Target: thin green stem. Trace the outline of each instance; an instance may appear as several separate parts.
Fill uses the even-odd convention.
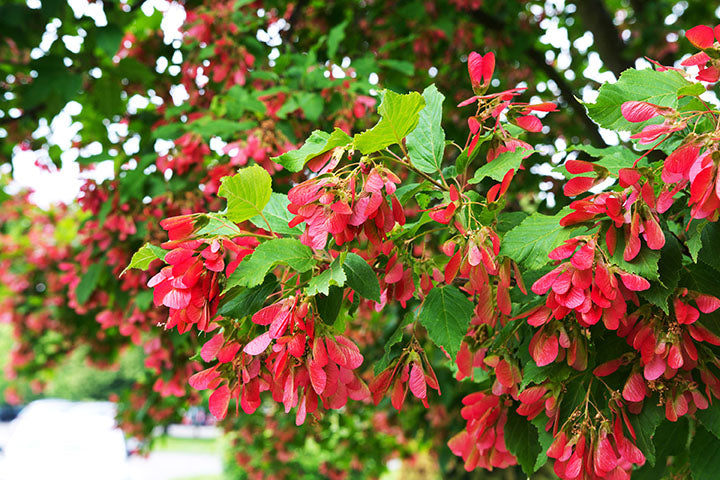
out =
[[[431,177],[427,174],[421,171],[416,168],[410,163],[399,157],[389,150],[385,150],[393,156],[386,156],[382,155],[374,158],[379,160],[386,159],[399,163],[422,177],[430,182],[437,187],[442,190],[449,190],[448,186],[440,183]]]

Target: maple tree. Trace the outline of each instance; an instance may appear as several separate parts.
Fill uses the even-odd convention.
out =
[[[720,445],[716,401],[720,397],[718,260],[713,254],[720,204],[717,106],[705,95],[717,83],[718,28],[699,25],[685,32],[692,55],[671,67],[676,43],[642,52],[661,58],[651,68],[635,69],[617,51],[605,62],[619,77],[599,87],[595,101],[582,103],[567,93],[573,88],[543,59],[535,80],[560,89],[541,92],[507,59],[539,52],[508,40],[515,27],[470,2],[453,2],[447,12],[431,4],[413,7],[431,15],[427,22],[414,15],[406,27],[424,35],[396,36],[411,49],[379,48],[363,56],[362,40],[391,45],[382,2],[368,6],[356,31],[348,25],[362,7],[227,1],[186,5],[183,42],[164,44],[159,15],[147,16],[135,5],[118,3],[111,28],[82,28],[91,46],[71,62],[69,77],[53,86],[46,82],[65,60],[50,48],[43,56],[12,40],[1,48],[26,62],[13,70],[5,134],[23,150],[33,150],[50,138],[30,134],[37,115],[52,115],[83,90],[76,160],[90,169],[100,160],[112,158],[116,176],[103,182],[87,181],[75,206],[40,211],[20,195],[2,200],[2,318],[12,323],[17,341],[11,357],[14,374],[31,375],[50,368],[80,344],[91,346],[89,361],[109,366],[131,345],[143,348],[148,375],[118,397],[121,425],[132,435],[148,439],[155,425],[177,421],[186,405],[204,403],[232,436],[238,477],[290,476],[299,469],[324,478],[377,477],[389,456],[432,450],[445,474],[497,469],[563,478],[711,478],[716,468],[712,452]],[[559,176],[541,198],[534,167],[545,164]],[[530,29],[534,4],[506,2]],[[558,160],[541,156],[558,137],[571,144]],[[59,2],[29,15],[41,23],[64,11]],[[601,43],[604,30],[576,4],[581,19]],[[606,146],[596,127],[616,132],[624,143]],[[486,42],[474,40],[470,18],[485,29]],[[454,18],[453,41],[439,24]],[[409,73],[435,67],[434,79]],[[132,94],[146,99],[142,108],[128,103]],[[309,459],[301,453],[311,448],[325,453]],[[19,16],[25,5],[3,7]],[[559,14],[571,28],[572,10]],[[374,72],[382,73],[380,86],[369,80]],[[54,146],[42,146],[54,161]],[[186,100],[172,101],[179,88]],[[103,153],[90,154],[96,141]]]

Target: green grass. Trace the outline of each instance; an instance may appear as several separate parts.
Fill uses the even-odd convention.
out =
[[[195,453],[223,454],[222,438],[218,437],[213,439],[199,438],[183,438],[164,436],[157,439],[153,446],[153,450],[158,451],[172,452]],[[215,480],[215,477],[193,477],[192,480]]]

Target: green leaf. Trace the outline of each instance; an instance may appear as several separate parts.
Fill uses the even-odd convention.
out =
[[[652,250],[645,246],[643,246],[637,256],[630,262],[625,261],[623,257],[623,252],[625,247],[625,243],[623,230],[617,228],[617,242],[614,254],[609,260],[626,272],[637,274],[649,280],[659,280],[658,265],[660,257],[660,251]]]
[[[530,422],[535,426],[538,434],[538,438],[541,449],[540,453],[538,454],[534,469],[536,471],[546,464],[548,459],[546,453],[554,440],[553,435],[545,430],[545,425],[547,421],[543,415],[539,415]]]
[[[658,426],[665,417],[663,409],[657,405],[650,402],[645,402],[643,409],[639,415],[631,415],[630,420],[636,433],[637,438],[636,445],[644,454],[649,464],[654,466],[656,461],[655,452],[655,446],[653,442],[655,431]]]
[[[328,34],[327,45],[327,51],[329,59],[334,59],[338,48],[342,41],[345,37],[345,30],[348,24],[348,20],[346,20],[332,28]]]
[[[478,155],[481,149],[479,147],[493,137],[493,132],[489,132],[479,138],[476,144],[473,149],[472,153],[469,153],[469,147],[463,150],[459,155],[456,160],[455,166],[456,170],[459,174],[463,174],[467,168],[474,160]]]
[[[659,281],[653,282],[648,290],[638,292],[641,296],[657,306],[661,307],[666,314],[670,314],[668,303],[668,298],[675,290],[678,284],[682,267],[682,252],[679,242],[669,232],[665,232],[666,245],[661,249],[658,263]]]
[[[85,303],[96,289],[103,267],[102,263],[96,263],[89,266],[87,270],[82,277],[75,290],[77,302],[81,305]]]
[[[262,283],[265,276],[273,267],[279,264],[286,264],[298,272],[304,272],[310,270],[315,263],[311,249],[294,239],[272,239],[261,244],[256,248],[254,253],[244,258],[229,278],[224,292],[236,286],[252,287]]]
[[[632,480],[656,480],[664,477],[667,466],[669,456],[678,454],[686,450],[689,431],[689,424],[686,417],[682,417],[676,422],[664,421],[657,427],[656,432],[653,438],[656,454],[656,462],[654,466],[646,463],[643,467],[637,470],[632,473]]]
[[[426,329],[431,340],[437,345],[442,347],[454,358],[459,350],[461,342],[467,331],[473,312],[474,305],[460,290],[452,285],[433,288],[427,296],[418,315],[418,320]]]
[[[355,136],[353,146],[363,154],[367,154],[379,151],[393,144],[400,144],[405,137],[415,129],[419,122],[419,112],[425,105],[425,100],[417,91],[406,94],[398,94],[389,90],[385,90],[382,102],[378,109],[381,119],[374,127]]]
[[[376,274],[363,258],[354,253],[348,253],[343,264],[343,268],[346,275],[346,284],[358,294],[365,298],[376,302],[380,302],[380,286]]]
[[[256,122],[250,121],[239,122],[225,119],[202,119],[189,124],[189,129],[200,134],[206,141],[213,137],[219,137],[227,139],[234,136],[239,132],[247,130],[256,126]]]
[[[384,345],[384,353],[380,360],[374,364],[374,375],[378,375],[389,366],[391,359],[391,355],[392,347],[397,344],[402,340],[404,327],[406,326],[414,320],[414,314],[409,311],[399,323]]]
[[[345,132],[337,127],[331,134],[318,130],[313,131],[310,137],[308,138],[300,149],[287,152],[277,157],[272,158],[273,161],[282,165],[288,170],[292,172],[300,171],[309,160],[338,147],[345,147],[353,140]]]
[[[121,28],[114,24],[110,24],[105,27],[98,29],[96,44],[108,57],[112,57],[117,52],[125,33]]]
[[[720,439],[720,405],[713,403],[707,409],[701,410],[697,410],[695,414],[696,417],[703,425],[707,429],[719,439]]]
[[[522,380],[520,386],[521,391],[531,383],[539,385],[550,377],[555,382],[560,382],[567,379],[573,371],[570,367],[563,363],[555,363],[547,366],[539,367],[534,362],[530,362],[523,367]]]
[[[489,177],[497,181],[502,181],[505,175],[511,170],[517,171],[522,162],[523,158],[536,152],[535,150],[528,150],[518,146],[513,152],[508,151],[501,153],[498,157],[491,162],[487,163],[475,171],[474,177],[467,182],[471,184],[476,184],[482,181],[484,178]]]
[[[225,214],[231,221],[238,223],[249,219],[261,213],[271,197],[272,190],[271,185],[271,178],[267,171],[258,165],[254,165],[239,170],[237,174],[231,177],[224,177],[222,181],[217,195],[227,199],[227,210]]]
[[[184,133],[186,129],[186,125],[181,123],[172,123],[160,126],[152,131],[151,138],[160,139],[168,139],[172,140],[178,138]]]
[[[300,108],[302,109],[305,116],[310,122],[317,122],[321,115],[325,104],[325,101],[321,95],[313,92],[303,92],[297,94],[297,101]]]
[[[403,185],[397,189],[395,193],[397,198],[401,205],[404,205],[412,198],[418,193],[422,191],[431,189],[431,185],[428,181],[424,181],[421,183],[414,183]]]
[[[720,272],[704,262],[699,262],[696,264],[690,264],[686,266],[681,278],[680,284],[690,290],[716,296],[720,296]],[[713,315],[719,314],[714,311]]]
[[[148,310],[153,300],[153,292],[150,288],[139,292],[135,295],[134,300],[135,304],[140,311],[144,312]]]
[[[640,131],[647,123],[646,122],[632,123],[623,118],[621,112],[621,105],[627,101],[646,101],[660,106],[678,108],[678,93],[680,89],[691,84],[677,72],[669,70],[664,72],[647,69],[643,70],[629,69],[622,73],[618,81],[613,84],[605,84],[600,88],[598,97],[595,104],[586,104],[589,117],[602,127],[614,130]]]
[[[567,381],[563,384],[565,388],[560,397],[559,417],[563,419],[569,418],[576,409],[581,408],[584,401],[585,395],[589,387],[587,382],[582,381],[584,378],[576,379],[576,378],[571,381]]]
[[[708,224],[708,221],[697,221],[689,225],[686,243],[691,257],[694,263],[697,263],[699,254],[703,246],[702,237],[702,233],[704,229]]]
[[[445,97],[437,89],[433,83],[424,90],[422,95],[425,101],[425,107],[420,111],[418,125],[407,137],[406,143],[411,163],[422,172],[429,173],[440,171],[443,159],[445,144],[445,133],[441,126],[442,114],[442,105]]]
[[[198,219],[195,224],[198,229],[195,233],[196,236],[235,236],[243,233],[235,223],[230,221],[225,215],[214,213],[209,213],[198,217]]]
[[[263,283],[254,287],[244,289],[240,287],[235,287],[226,294],[220,302],[217,313],[225,317],[238,319],[252,315],[261,309],[270,294],[274,293],[279,284],[274,275],[267,275],[264,279]]]
[[[517,211],[519,212],[503,212],[498,215],[497,219],[497,223],[495,228],[497,233],[502,234],[506,233],[513,228],[519,225],[524,219],[528,217],[528,213]]]
[[[556,214],[551,216],[535,213],[524,219],[519,225],[508,232],[503,238],[500,255],[509,257],[517,263],[521,263],[529,270],[539,269],[549,261],[548,256],[549,252],[571,236],[576,229],[562,227],[559,223],[560,219],[572,211],[567,207]]]
[[[415,71],[414,64],[410,62],[406,61],[391,59],[382,59],[378,61],[378,65],[392,69],[397,71],[408,77],[414,75]]]
[[[507,341],[511,337],[522,327],[522,322],[507,322],[502,328],[498,330],[494,336],[493,341],[491,345],[491,350],[495,350],[501,348]]]
[[[282,119],[286,119],[289,114],[295,111],[299,108],[297,101],[297,96],[293,95],[283,103],[281,107],[277,110],[276,114],[278,118]]]
[[[516,458],[523,471],[528,477],[536,471],[535,467],[538,456],[541,452],[541,448],[538,437],[538,432],[535,426],[530,423],[526,418],[518,414],[512,409],[508,409],[507,416],[507,420],[504,429],[505,442],[508,449]]]
[[[235,85],[228,90],[223,103],[228,115],[231,118],[238,119],[242,117],[245,112],[248,111],[264,115],[267,109],[265,104],[240,85]]]
[[[705,86],[701,83],[692,83],[680,88],[677,92],[678,96],[682,95],[689,96],[698,96],[706,92]]]
[[[343,296],[343,289],[336,286],[331,286],[329,289],[329,293],[327,296],[321,295],[315,297],[319,315],[326,324],[330,325],[334,324],[338,316],[342,304]]]
[[[313,296],[321,293],[328,296],[330,286],[335,286],[340,287],[344,286],[346,279],[346,275],[343,267],[343,263],[340,255],[330,264],[329,268],[318,275],[312,277],[305,292],[309,296]]]
[[[690,449],[689,458],[692,476],[693,480],[716,480],[720,471],[720,455],[717,454],[720,450],[720,440],[702,426],[698,426],[693,437]]]
[[[164,260],[167,251],[149,243],[147,243],[134,253],[128,266],[121,272],[120,276],[122,276],[130,269],[134,268],[142,270],[147,270],[152,261],[156,259]]]
[[[268,203],[263,210],[263,214],[273,231],[280,234],[285,235],[299,236],[303,231],[301,227],[297,226],[291,228],[287,225],[295,216],[288,211],[287,207],[290,203],[288,199],[287,195],[273,192]],[[264,220],[259,214],[249,219],[251,223],[260,228],[267,229],[267,225]]]
[[[717,270],[720,270],[720,256],[717,252],[717,246],[720,245],[720,228],[716,222],[712,222],[702,229],[701,238],[701,242],[703,246],[699,252],[698,260],[709,265]]]

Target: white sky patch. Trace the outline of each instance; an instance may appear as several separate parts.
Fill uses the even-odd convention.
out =
[[[224,155],[223,148],[228,144],[219,137],[212,137],[210,140],[208,145],[210,149],[219,155]]]
[[[114,162],[110,160],[98,163],[93,170],[80,171],[80,166],[75,160],[78,153],[77,149],[73,149],[63,152],[61,168],[47,171],[35,165],[35,160],[39,158],[44,162],[50,162],[49,158],[42,158],[44,154],[42,151],[22,151],[16,147],[13,157],[13,182],[7,187],[8,193],[14,194],[23,189],[28,188],[34,190],[29,199],[39,207],[47,209],[51,205],[59,202],[70,203],[76,198],[81,187],[87,178],[99,181],[113,177]]]
[[[190,98],[190,97],[184,85],[180,84],[181,85],[175,85],[171,87],[169,92],[172,98],[174,105],[178,106],[180,105]]]
[[[34,138],[46,137],[49,145],[56,145],[64,152],[60,155],[61,167],[53,166],[46,150],[24,151],[17,147],[13,150],[12,161],[13,179],[7,187],[8,193],[14,194],[24,189],[33,189],[31,200],[43,209],[54,203],[70,203],[76,198],[85,180],[90,179],[100,182],[114,177],[114,160],[96,163],[93,169],[87,169],[81,172],[77,159],[81,154],[85,157],[102,152],[100,144],[95,142],[81,151],[72,146],[82,128],[80,122],[74,122],[72,117],[79,114],[83,107],[79,102],[71,101],[49,123],[43,118],[33,134]],[[181,41],[182,35],[180,29],[186,19],[185,10],[179,3],[162,0],[146,0],[140,8],[149,17],[156,9],[164,14],[161,25],[166,45]],[[91,17],[98,27],[107,26],[103,1],[67,0],[76,18]],[[30,54],[35,59],[44,56],[58,38],[57,31],[62,24],[59,19],[53,19],[47,26],[40,43]],[[77,54],[87,32],[78,30],[78,35],[64,35],[61,40],[69,51]],[[127,125],[120,123],[108,124],[108,139],[117,143],[128,134]],[[139,137],[133,136],[118,146],[129,156],[139,151]],[[128,106],[129,114],[148,106],[149,102],[147,98],[135,94],[131,99]],[[177,105],[190,98],[183,86],[172,90],[173,101]],[[34,0],[27,0],[29,8],[40,8],[41,2]],[[168,67],[171,74],[180,74],[180,66]],[[95,78],[101,77],[102,73],[98,68],[90,74]],[[150,100],[157,105],[163,102],[155,95]],[[36,160],[41,164],[50,166],[49,171],[36,165]],[[173,61],[182,60],[182,56],[173,57]]]
[[[602,72],[600,71],[603,66],[599,53],[591,52],[588,55],[588,67],[583,72],[583,76],[589,79],[594,80],[599,83],[614,83],[616,79],[615,75],[611,72],[607,70]]]

